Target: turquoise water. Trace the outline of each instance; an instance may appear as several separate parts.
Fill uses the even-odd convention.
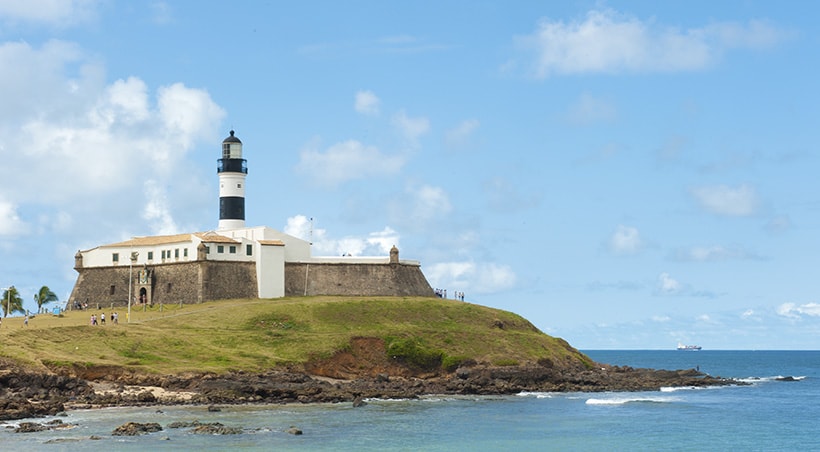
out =
[[[752,384],[748,386],[627,393],[535,393],[498,397],[430,397],[419,400],[371,401],[365,406],[353,409],[351,404],[223,407],[221,412],[211,413],[204,407],[120,408],[72,411],[59,419],[77,426],[70,429],[25,434],[12,432],[16,422],[0,425],[0,450],[89,450],[355,450],[359,451],[422,450],[438,451],[453,450],[486,451],[511,450],[535,451],[614,450],[820,450],[820,351],[715,351],[683,352],[673,351],[585,351],[597,361],[630,366],[674,369],[698,367],[709,374],[744,379]],[[173,421],[217,422],[246,429],[242,435],[211,436],[193,435],[185,429],[166,428]],[[129,421],[161,423],[165,430],[145,436],[122,438],[109,435],[116,426]],[[284,432],[293,425],[305,432],[300,437]],[[791,382],[776,381],[779,376],[794,376],[798,381]],[[41,423],[53,418],[32,420]],[[88,439],[95,434],[100,440]],[[61,443],[46,443],[58,439]]]

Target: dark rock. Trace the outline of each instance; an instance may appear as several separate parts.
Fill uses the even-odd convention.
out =
[[[367,405],[367,401],[366,403],[363,398],[359,396],[360,397],[356,397],[353,401],[353,407],[356,408],[361,407]]]
[[[51,429],[47,426],[42,424],[31,422],[23,422],[15,429],[15,433],[27,433],[44,431]]]
[[[292,426],[285,432],[294,435],[301,435],[303,434],[302,430],[296,427]]]
[[[212,406],[208,406],[207,411],[210,412],[220,412],[221,410],[221,408],[217,406],[211,405]]]
[[[155,403],[157,400],[155,395],[150,391],[148,389],[137,394],[137,400],[142,403]]]
[[[190,422],[181,421],[173,422],[166,427],[168,428],[185,428],[194,427],[202,425],[199,420],[195,420]]]
[[[777,381],[789,382],[793,382],[800,381],[792,376],[786,376],[784,377],[778,377],[774,379]]]
[[[50,444],[69,443],[82,441],[80,439],[76,438],[56,438],[54,439],[48,440],[43,443],[46,444]]]
[[[162,427],[157,423],[141,423],[129,422],[118,427],[112,432],[112,436],[135,436],[161,431]]]
[[[197,426],[191,430],[191,433],[198,434],[226,435],[231,434],[239,434],[243,433],[243,429],[234,427],[228,427],[218,422],[212,423],[204,423]]]

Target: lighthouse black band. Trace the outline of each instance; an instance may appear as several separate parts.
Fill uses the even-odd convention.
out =
[[[220,197],[220,220],[245,220],[245,208],[244,210],[245,201],[244,197]]]

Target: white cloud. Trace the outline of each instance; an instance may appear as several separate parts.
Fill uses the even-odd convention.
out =
[[[287,234],[312,243],[314,234],[325,235],[325,230],[313,230],[313,218],[309,218],[303,215],[296,215],[287,219],[283,232]]]
[[[0,201],[0,236],[14,236],[22,234],[26,232],[26,226],[19,216],[15,205],[6,201]]]
[[[148,221],[153,234],[158,235],[168,235],[178,233],[181,231],[172,217],[171,206],[166,193],[162,185],[153,180],[148,179],[144,183],[145,205],[143,209],[142,217]]]
[[[803,316],[820,317],[820,304],[813,302],[803,304],[798,306],[794,303],[782,303],[777,309],[777,313],[782,316],[795,319]]]
[[[382,153],[374,146],[366,146],[355,140],[349,140],[331,146],[323,152],[315,148],[315,144],[312,144],[300,151],[300,161],[296,169],[308,176],[315,184],[332,188],[347,181],[366,178],[383,177],[397,173],[404,166],[405,158],[399,155],[386,155]]]
[[[141,80],[135,77],[130,77],[126,80],[118,80],[106,88],[106,94],[100,100],[100,104],[92,114],[97,115],[96,119],[106,125],[121,121],[127,124],[132,124],[145,120],[150,116],[149,107],[148,90],[146,84]]]
[[[584,19],[567,22],[544,19],[539,22],[536,31],[531,35],[519,38],[518,42],[523,49],[534,54],[530,72],[536,77],[543,78],[553,74],[690,71],[703,69],[718,62],[726,51],[733,49],[759,49],[772,46],[784,38],[785,34],[765,22],[752,20],[745,24],[731,23],[715,23],[699,28],[682,29],[658,25],[653,21],[646,21],[608,9],[589,11]]]
[[[369,233],[367,239],[366,238],[368,245],[378,248],[381,253],[388,254],[390,250],[393,246],[399,247],[399,234],[390,227],[385,227],[383,230]]]
[[[781,215],[770,219],[767,223],[765,227],[766,230],[771,233],[779,233],[784,232],[791,228],[792,224],[790,218],[785,215]]]
[[[692,189],[691,192],[702,208],[709,212],[720,215],[729,216],[750,216],[757,212],[760,202],[755,189],[746,183],[734,188],[723,185],[698,187]]]
[[[453,208],[449,197],[443,188],[425,184],[406,187],[404,194],[390,203],[390,212],[391,220],[399,224],[414,227],[422,227],[450,213]]]
[[[38,201],[52,202],[87,196],[89,192],[115,196],[118,190],[131,187],[133,193],[141,193],[142,174],[150,174],[163,184],[171,181],[176,173],[179,160],[192,149],[195,143],[212,134],[224,113],[204,91],[188,88],[181,84],[158,88],[158,109],[148,109],[150,99],[142,81],[131,78],[127,81],[120,80],[101,88],[94,103],[65,117],[51,117],[43,115],[23,120],[17,142],[11,145],[23,149],[14,163],[34,171],[35,175],[27,174],[16,183],[18,196],[33,196]],[[45,180],[50,182],[42,187],[32,187],[28,185]]]
[[[362,114],[374,116],[379,114],[380,108],[380,99],[371,91],[365,90],[363,91],[358,91],[355,96],[354,107],[355,111]]]
[[[617,113],[615,105],[610,101],[593,97],[591,94],[585,92],[571,105],[567,114],[567,119],[571,124],[578,125],[587,125],[598,122],[610,122],[616,119]]]
[[[390,227],[386,227],[380,231],[372,232],[364,236],[350,236],[339,238],[331,238],[325,229],[315,228],[312,219],[302,215],[297,215],[287,219],[287,223],[283,232],[311,242],[314,253],[318,256],[340,256],[344,255],[355,256],[387,256],[392,246],[400,246],[400,235]]]
[[[747,309],[747,310],[743,312],[740,316],[741,319],[744,320],[763,321],[761,317],[757,312],[752,309]]]
[[[623,255],[634,254],[640,251],[643,247],[643,242],[637,228],[629,226],[619,225],[617,229],[610,238],[609,243],[609,248],[613,253]]]
[[[665,294],[676,294],[680,293],[683,289],[683,285],[679,282],[670,276],[669,273],[664,272],[659,275],[658,280],[658,289],[660,293]]]
[[[199,137],[215,129],[215,124],[223,118],[225,114],[224,110],[212,101],[208,93],[203,90],[186,88],[183,83],[176,83],[170,86],[160,87],[158,91],[158,102],[160,119],[164,126],[165,132],[185,149],[190,147],[195,137]],[[162,155],[174,155],[171,153],[163,153]]]
[[[460,147],[465,146],[478,128],[480,124],[478,120],[474,119],[469,119],[463,121],[455,127],[447,131],[445,137],[445,143],[451,147]]]
[[[675,253],[674,258],[678,260],[697,262],[711,262],[731,260],[757,260],[762,259],[762,257],[740,247],[728,247],[716,245],[710,246],[699,246],[693,247],[687,250],[682,250]]]
[[[73,43],[55,40],[50,40],[38,47],[33,47],[25,42],[10,42],[0,43],[0,67],[15,69],[0,71],[0,92],[3,100],[0,104],[0,121],[7,123],[13,122],[19,124],[21,118],[39,117],[44,111],[61,118],[75,115],[89,107],[88,105],[96,101],[104,83],[102,67],[84,53],[80,47]]]
[[[668,316],[662,315],[656,315],[651,318],[653,322],[664,323],[668,322],[672,319]]]
[[[177,232],[178,215],[191,215],[192,210],[178,207],[197,205],[201,192],[200,181],[184,160],[200,141],[216,141],[215,132],[225,113],[203,90],[189,88],[179,82],[152,90],[137,76],[106,83],[104,68],[73,43],[50,41],[38,47],[32,47],[25,43],[0,43],[0,67],[15,67],[15,71],[0,71],[0,150],[17,149],[6,158],[7,183],[0,186],[0,199],[15,199],[16,212],[25,212],[27,207],[36,202],[39,216],[52,219],[50,231],[80,238],[92,225],[101,226],[117,237],[148,227],[158,232]],[[168,190],[182,172],[188,175],[187,183]],[[32,221],[20,217],[18,226]],[[69,238],[83,242],[87,239]]]
[[[702,314],[696,317],[699,322],[708,323],[715,323],[711,317],[707,314]]]
[[[425,117],[421,117],[411,118],[402,110],[393,116],[392,122],[393,124],[405,138],[412,142],[414,142],[429,131],[430,127],[429,120]]]
[[[96,18],[96,7],[99,2],[98,0],[28,0],[24,1],[14,0],[0,0],[0,20],[7,22],[18,22],[41,23],[61,27],[88,22]]]
[[[425,267],[425,275],[434,287],[456,291],[465,292],[468,299],[471,294],[483,294],[499,292],[514,286],[517,278],[514,272],[509,266],[490,263],[477,263],[470,261],[464,262],[445,262],[433,264]]]

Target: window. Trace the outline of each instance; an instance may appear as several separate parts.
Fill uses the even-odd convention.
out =
[[[147,254],[147,259],[149,260],[153,260],[153,251],[149,251]]]
[[[223,143],[222,149],[223,153],[223,159],[231,158],[230,157],[230,144],[228,143]]]
[[[210,252],[210,246],[207,246],[206,244],[205,249],[206,254],[209,254]]]
[[[116,287],[115,285],[111,285],[110,288],[110,295],[114,295],[115,293],[115,287]]]
[[[224,253],[224,246],[222,245],[218,245],[217,248],[217,252],[220,253]]]
[[[167,292],[171,292],[172,288],[172,283],[168,282],[170,283],[167,283]]]
[[[179,249],[175,249],[174,256],[174,257],[178,259],[179,257]]]
[[[166,257],[165,250],[161,250],[161,258],[163,261]]]
[[[183,250],[183,257],[188,257],[188,250],[189,249],[185,248]]]
[[[234,254],[236,253],[236,246],[230,246],[229,249],[229,253]]]
[[[253,245],[249,244],[247,245],[246,246],[246,255],[250,256],[251,254],[252,256]]]
[[[242,187],[240,182],[239,184],[238,182],[237,187],[237,188],[241,188]]]
[[[118,263],[119,259],[119,253],[113,253],[112,255],[112,259],[113,263]]]

